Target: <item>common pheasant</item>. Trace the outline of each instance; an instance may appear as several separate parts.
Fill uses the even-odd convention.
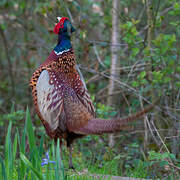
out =
[[[56,141],[59,137],[60,141],[65,138],[68,147],[70,151],[69,156],[69,167],[73,168],[71,152],[71,145],[74,139],[82,137],[89,134],[94,134],[111,133],[122,130],[127,124],[129,122],[141,116],[147,112],[152,109],[153,105],[148,106],[147,108],[135,114],[125,118],[115,119],[105,119],[95,118],[95,110],[89,95],[76,69],[76,62],[75,57],[71,43],[70,39],[71,35],[75,30],[70,21],[67,17],[57,18],[58,22],[54,28],[54,33],[58,35],[58,43],[52,51],[49,56],[38,68],[33,74],[29,84],[32,88],[32,93],[36,111],[44,126],[48,135]]]

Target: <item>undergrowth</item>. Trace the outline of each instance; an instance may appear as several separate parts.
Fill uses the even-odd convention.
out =
[[[72,179],[94,179],[93,174],[125,176],[139,178],[155,178],[178,179],[179,175],[175,168],[170,165],[169,160],[180,167],[180,160],[176,159],[174,155],[169,153],[161,153],[153,151],[149,151],[146,159],[139,150],[140,149],[139,144],[133,143],[124,148],[123,152],[118,153],[114,150],[110,149],[102,139],[106,139],[106,135],[102,138],[98,136],[88,136],[82,139],[78,140],[74,147],[73,156],[73,163],[76,168],[76,171],[81,173],[77,173],[68,169],[68,153],[66,147],[62,146],[60,153],[59,142],[58,142],[56,147],[52,140],[47,150],[44,145],[46,136],[42,135],[40,139],[35,135],[29,111],[27,108],[26,114],[24,130],[20,133],[18,129],[12,131],[13,121],[9,121],[9,124],[5,140],[4,151],[0,155],[0,179],[5,180],[13,179],[14,180],[24,179],[28,180],[33,179],[47,180]]]

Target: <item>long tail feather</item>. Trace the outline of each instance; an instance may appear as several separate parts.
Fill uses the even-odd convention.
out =
[[[151,105],[141,111],[137,112],[137,113],[124,118],[115,119],[111,119],[107,120],[107,119],[94,118],[88,121],[88,123],[83,127],[75,131],[75,133],[84,134],[84,135],[89,134],[96,134],[111,133],[116,132],[122,130],[127,126],[129,122],[133,121],[138,118],[150,111],[154,106],[154,104]]]

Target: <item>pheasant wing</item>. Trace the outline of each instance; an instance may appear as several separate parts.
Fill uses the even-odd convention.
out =
[[[65,123],[65,115],[63,107],[63,93],[61,88],[59,88],[53,84],[53,82],[50,77],[50,75],[51,77],[53,72],[50,72],[46,70],[42,71],[38,79],[36,87],[37,95],[37,103],[39,112],[43,119],[48,125],[50,129],[47,131],[55,132],[59,126],[61,131],[65,131],[66,128]]]
[[[95,116],[95,109],[93,105],[92,101],[85,85],[84,79],[83,78],[81,74],[81,76],[77,73],[76,77],[77,77],[75,81],[74,80],[73,88],[75,91],[77,96],[80,101],[85,107],[86,109],[87,107],[88,112],[92,114],[91,115]]]

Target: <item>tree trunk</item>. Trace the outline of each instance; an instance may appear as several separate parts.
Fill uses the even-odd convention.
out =
[[[152,75],[153,67],[153,57],[151,56],[152,46],[152,41],[154,38],[154,25],[153,8],[153,4],[152,0],[146,0],[146,4],[147,20],[148,27],[147,38],[147,47],[150,53],[151,62],[151,66],[147,66],[147,71],[149,75],[148,77],[151,82],[153,79]],[[148,139],[148,126],[147,122],[148,120],[146,116],[144,119],[145,134],[144,143],[144,147],[147,151]],[[157,94],[155,89],[154,88],[152,84],[151,98],[152,96],[152,103],[154,103],[155,102],[157,98]],[[154,114],[153,116],[153,119],[155,122],[157,117]]]
[[[151,0],[146,0],[146,5],[147,21],[148,28],[147,35],[147,47],[150,52],[151,52],[152,45],[151,45],[153,37],[153,30],[154,32],[153,25],[153,19],[152,4]],[[148,150],[147,149],[148,141],[148,121],[147,123],[148,119],[146,115],[144,117],[144,149]],[[152,70],[151,66],[147,66],[147,72],[149,72],[149,77],[148,77],[150,81],[152,80],[151,73]],[[153,98],[154,94],[153,96],[153,90],[152,93],[152,100],[153,102]],[[143,105],[141,100],[141,106],[143,109]],[[151,57],[151,64],[153,60],[152,59]]]
[[[112,8],[112,36],[111,57],[111,63],[110,78],[109,82],[108,97],[108,104],[109,106],[113,106],[116,102],[116,98],[117,97],[113,96],[113,93],[116,89],[116,84],[114,80],[116,78],[119,76],[119,71],[118,73],[117,67],[119,66],[118,59],[118,50],[119,50],[118,46],[115,46],[115,43],[116,45],[119,41],[118,40],[119,31],[118,33],[118,17],[119,7],[120,1],[118,0],[113,0],[112,3],[113,7]],[[113,134],[110,134],[109,137],[109,145],[110,147],[114,146],[114,138]]]

